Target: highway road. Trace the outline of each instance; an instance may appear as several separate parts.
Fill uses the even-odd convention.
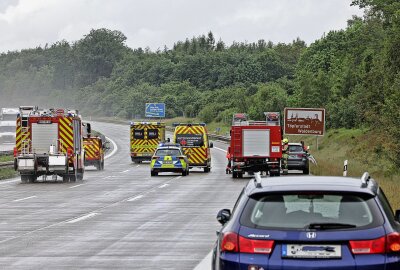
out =
[[[93,123],[92,128],[101,132],[114,141],[116,145],[113,155],[105,160],[105,171],[97,171],[93,168],[87,168],[83,181],[75,183],[64,183],[51,180],[45,183],[23,184],[17,179],[0,181],[0,269],[186,269],[194,269],[210,252],[216,238],[215,233],[220,227],[215,217],[219,209],[232,207],[238,195],[248,179],[234,180],[225,173],[226,159],[224,150],[228,147],[220,142],[214,142],[215,147],[212,151],[212,168],[211,173],[193,170],[189,176],[183,177],[177,174],[167,173],[154,178],[150,176],[149,164],[132,164],[129,154],[129,126],[104,123]]]

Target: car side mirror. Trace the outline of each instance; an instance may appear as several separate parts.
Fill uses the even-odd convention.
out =
[[[231,211],[228,209],[223,209],[218,212],[217,217],[218,222],[219,222],[223,225],[230,220],[231,215]]]
[[[90,123],[86,123],[86,128],[88,136],[89,135],[91,134],[91,124]]]
[[[209,148],[213,148],[213,142],[210,142],[209,147]]]
[[[398,222],[400,222],[400,210],[396,210],[395,213],[395,220]]]
[[[103,148],[108,150],[109,148],[110,150],[110,143],[111,142],[107,141],[103,144]]]

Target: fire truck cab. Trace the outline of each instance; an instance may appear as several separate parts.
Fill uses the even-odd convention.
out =
[[[84,172],[84,155],[82,131],[82,121],[80,116],[76,110],[55,109],[40,109],[34,106],[22,106],[20,108],[16,123],[16,146],[14,149],[14,169],[20,173],[22,182],[35,182],[39,176],[43,176],[43,180],[47,180],[47,176],[52,176],[55,180],[59,175],[64,182],[82,180]]]
[[[230,133],[231,139],[229,148],[231,169],[233,178],[242,178],[244,173],[265,172],[270,174],[270,176],[280,176],[280,163],[282,155],[281,137],[282,139],[281,127],[279,124],[279,120],[272,122],[268,121],[249,121],[244,113],[234,115]]]
[[[98,170],[104,170],[104,158],[105,150],[108,149],[106,140],[104,135],[99,136],[91,134],[91,127],[90,123],[86,123],[83,125],[87,127],[87,131],[83,138],[85,153],[84,166],[94,166]]]

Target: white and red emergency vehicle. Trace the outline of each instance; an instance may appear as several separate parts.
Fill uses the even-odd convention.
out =
[[[246,114],[235,114],[233,120],[230,133],[231,137],[230,145],[228,149],[230,161],[230,168],[233,178],[242,178],[244,173],[264,172],[268,173],[272,176],[280,176],[280,164],[282,156],[282,147],[281,143],[282,135],[281,127],[278,121],[271,122],[267,117],[267,121],[248,121]]]
[[[52,176],[55,180],[59,175],[64,182],[82,180],[84,172],[84,154],[82,130],[82,120],[77,110],[53,109],[40,109],[34,106],[22,106],[17,117],[16,138],[16,146],[14,150],[14,156],[15,160],[14,164],[15,170],[20,173],[22,182],[35,182],[40,175],[45,181],[48,176]]]

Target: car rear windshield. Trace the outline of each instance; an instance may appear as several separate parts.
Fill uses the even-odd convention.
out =
[[[160,149],[156,151],[156,156],[180,156],[181,154],[180,150],[178,149]]]
[[[302,146],[298,145],[290,145],[289,148],[289,152],[303,152],[303,150]]]
[[[301,193],[297,194],[278,194],[259,196],[255,198],[250,198],[246,205],[240,220],[242,225],[253,228],[302,229],[315,228],[330,229],[371,228],[383,224],[383,218],[379,211],[373,198],[368,198],[355,194],[346,194],[310,193],[304,194]]]

